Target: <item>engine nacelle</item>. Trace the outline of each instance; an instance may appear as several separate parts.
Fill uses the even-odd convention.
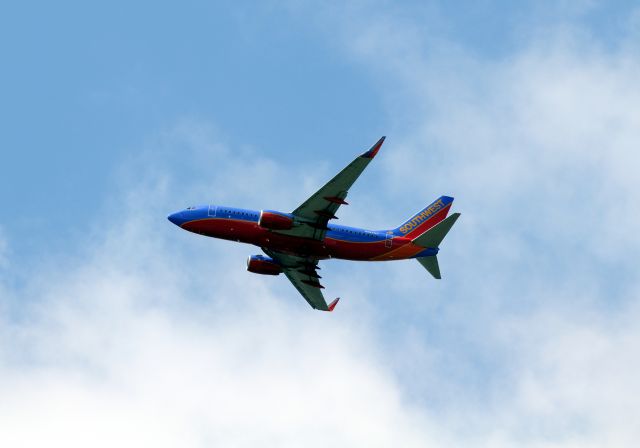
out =
[[[262,210],[259,219],[258,223],[261,227],[272,230],[290,230],[293,226],[293,218],[286,214],[274,211],[268,210]]]
[[[266,275],[279,275],[282,271],[282,267],[271,258],[260,255],[253,255],[248,258],[247,263],[247,270],[254,273]]]

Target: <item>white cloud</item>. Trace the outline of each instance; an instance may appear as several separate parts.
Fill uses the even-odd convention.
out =
[[[638,335],[632,327],[639,310],[625,306],[622,312],[590,320],[565,308],[541,309],[534,319],[508,312],[489,300],[475,308],[477,322],[470,324],[461,306],[444,299],[414,301],[406,313],[432,312],[432,321],[461,331],[449,342],[426,338],[409,318],[399,336],[377,321],[391,308],[378,306],[391,302],[391,307],[407,306],[406,298],[421,292],[405,284],[411,294],[381,301],[374,290],[386,294],[403,287],[389,284],[389,276],[374,272],[407,272],[408,264],[362,267],[341,265],[330,281],[350,299],[331,315],[310,311],[283,279],[267,279],[244,272],[242,261],[251,248],[209,241],[180,231],[164,220],[168,205],[207,189],[207,176],[195,175],[191,186],[179,186],[160,162],[133,165],[137,180],[131,185],[123,173],[120,199],[89,237],[87,247],[62,263],[51,263],[45,272],[31,273],[32,284],[23,291],[4,286],[20,299],[20,317],[6,314],[0,324],[0,446],[83,446],[90,445],[223,446],[354,446],[547,445],[583,445],[632,440],[637,435],[627,421],[609,416],[637,409],[629,388],[638,369],[636,360],[623,355],[637,343]],[[212,156],[223,171],[243,166],[254,154],[231,153],[222,146]],[[261,195],[282,187],[282,172],[268,159],[274,170],[261,173]],[[570,304],[576,291],[571,285],[552,297]],[[478,290],[475,299],[485,300],[495,289]],[[243,176],[225,178],[231,192]],[[483,376],[500,375],[500,380],[485,380],[487,390],[480,392]],[[3,308],[16,308],[16,302],[3,295]],[[604,391],[584,397],[581,393],[601,385]],[[493,371],[473,364],[477,361],[495,363]],[[476,361],[468,346],[481,352]],[[478,330],[492,328],[478,339]],[[389,337],[389,346],[377,343]],[[215,141],[214,132],[204,140]],[[614,324],[620,333],[609,332]],[[171,138],[184,141],[184,134]],[[410,274],[405,283],[414,284]]]
[[[241,262],[252,249],[210,241],[173,229],[163,216],[187,198],[248,204],[270,196],[278,199],[273,208],[287,208],[301,199],[292,184],[312,189],[320,183],[302,176],[287,177],[279,164],[246,148],[230,152],[214,128],[187,120],[149,145],[161,150],[133,162],[135,175],[120,174],[121,189],[87,241],[87,247],[73,258],[31,275],[32,284],[23,290],[0,284],[0,308],[14,310],[20,296],[20,316],[4,313],[0,324],[0,446],[85,445],[228,446],[632,446],[639,436],[637,426],[640,362],[634,352],[640,342],[637,267],[638,179],[635,175],[639,91],[634,79],[638,64],[627,44],[616,54],[605,53],[584,36],[558,33],[506,61],[479,61],[451,43],[435,41],[409,18],[373,16],[355,8],[345,28],[350,51],[378,75],[391,111],[417,125],[406,138],[390,138],[384,161],[393,199],[406,200],[408,191],[426,195],[425,190],[455,193],[464,218],[443,247],[444,282],[426,287],[426,275],[417,264],[367,265],[327,264],[327,278],[348,297],[331,316],[310,311],[283,279],[265,279],[245,273]],[[170,166],[187,161],[188,180],[172,178]],[[411,211],[419,197],[400,205]]]
[[[640,222],[639,183],[635,168],[640,162],[636,146],[640,138],[639,89],[636,79],[640,65],[636,49],[629,47],[622,36],[619,50],[607,51],[597,39],[584,32],[552,31],[542,40],[534,40],[520,52],[504,60],[480,60],[455,47],[447,53],[448,46],[416,38],[417,24],[410,22],[393,23],[381,16],[373,17],[372,24],[364,33],[356,32],[368,45],[356,44],[353,51],[373,66],[383,57],[390,73],[384,79],[403,80],[404,90],[411,92],[412,98],[389,98],[393,111],[400,111],[398,121],[406,120],[415,123],[415,129],[405,136],[389,167],[394,177],[394,192],[418,191],[435,184],[439,190],[459,192],[469,219],[477,219],[480,232],[490,232],[489,225],[505,231],[521,231],[513,225],[535,226],[536,236],[549,244],[584,244],[583,248],[600,256],[614,257],[631,243],[637,251],[638,238],[629,238]],[[380,28],[390,28],[394,32],[376,33]],[[362,28],[350,26],[349,33]],[[397,39],[387,39],[390,33]]]
[[[439,41],[429,22],[398,14],[399,8],[382,9],[359,3],[338,13],[326,10],[323,25],[332,36],[338,35],[347,53],[357,59],[376,79],[385,95],[393,126],[407,134],[389,140],[387,165],[390,182],[389,197],[396,205],[430,190],[454,194],[463,217],[443,246],[441,259],[451,261],[453,271],[444,280],[458,284],[448,288],[446,300],[435,299],[437,318],[426,317],[424,296],[411,303],[429,328],[427,337],[421,331],[406,331],[415,371],[406,373],[407,388],[418,392],[443,428],[463,445],[498,446],[633,446],[639,431],[627,416],[639,414],[640,407],[634,400],[639,387],[640,361],[630,355],[640,336],[632,323],[640,318],[637,274],[640,246],[635,229],[640,226],[639,178],[636,174],[640,161],[636,148],[640,133],[637,39],[622,33],[614,44],[603,44],[596,33],[577,22],[555,23],[553,28],[532,20],[521,33],[532,37],[520,50],[502,59],[481,59],[457,44]],[[419,297],[406,266],[389,267],[391,288]]]
[[[376,346],[369,343],[372,329],[355,315],[314,313],[287,284],[286,295],[277,297],[271,287],[283,279],[267,279],[245,272],[242,260],[251,249],[218,242],[215,253],[209,252],[212,242],[178,230],[165,220],[163,209],[184,191],[173,191],[174,180],[158,164],[141,171],[135,162],[136,184],[126,186],[128,175],[122,173],[122,196],[97,230],[86,238],[91,244],[62,263],[51,263],[45,271],[29,273],[33,280],[29,288],[16,292],[20,299],[21,319],[3,315],[0,326],[0,446],[8,446],[232,446],[388,446],[396,443],[416,447],[431,438],[429,423],[420,410],[405,406],[402,392]],[[231,192],[245,181],[230,174],[248,160],[221,147],[213,151],[218,167],[230,175],[214,182],[226,182]],[[262,183],[262,192],[283,181],[273,161],[261,160],[273,171],[254,171]],[[8,308],[19,306],[4,295],[1,303]],[[168,139],[185,139],[182,131]],[[203,187],[195,180],[195,191]]]

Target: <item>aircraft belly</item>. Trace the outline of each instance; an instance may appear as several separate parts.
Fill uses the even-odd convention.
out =
[[[221,218],[206,218],[185,223],[182,227],[186,230],[196,233],[212,237],[251,244],[288,254],[323,259],[332,258],[365,261],[380,261],[411,258],[424,248],[417,248],[412,244],[394,244],[393,248],[387,247],[384,241],[370,241],[356,242],[330,238],[326,238],[322,241],[292,236],[270,231],[259,226],[255,221]]]
[[[253,244],[259,243],[260,237],[267,232],[263,229],[254,221],[236,219],[216,218],[207,218],[186,223],[182,226],[185,230],[211,237],[243,242]]]
[[[332,258],[335,258],[351,260],[359,260],[363,261],[370,260],[383,254],[389,250],[385,245],[385,241],[357,242],[352,242],[328,238],[324,240],[329,250]]]
[[[359,242],[327,239],[325,241],[332,258],[336,258],[360,261],[387,261],[412,258],[425,249],[417,246],[408,241],[395,241],[390,248],[384,241]]]
[[[385,241],[357,242],[353,242],[337,240],[330,238],[320,241],[303,238],[289,236],[270,232],[263,243],[258,245],[289,254],[300,256],[308,256],[319,259],[335,258],[340,259],[365,261],[374,260],[385,260],[384,255],[392,250],[385,245]]]
[[[291,236],[273,232],[267,232],[261,239],[261,241],[258,245],[280,252],[292,255],[322,259],[330,258],[330,254],[323,241],[316,240]]]

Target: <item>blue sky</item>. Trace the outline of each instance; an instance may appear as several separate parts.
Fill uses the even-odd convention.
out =
[[[3,5],[0,21],[0,115],[2,119],[0,181],[0,424],[0,446],[40,446],[53,440],[67,446],[106,445],[221,446],[354,446],[630,446],[640,435],[631,417],[640,411],[632,398],[640,393],[638,267],[640,212],[638,194],[640,11],[632,2],[357,2],[300,2],[202,2],[90,5],[80,2]],[[259,250],[178,232],[165,216],[192,203],[213,202],[256,208],[292,209],[380,136],[388,135],[384,148],[350,193],[350,206],[340,210],[342,223],[382,228],[394,226],[441,194],[453,195],[462,218],[442,248],[443,281],[433,282],[417,263],[324,263],[327,294],[344,298],[331,316],[311,312],[285,279],[257,277],[244,271],[244,259]]]
[[[187,116],[212,120],[230,143],[255,146],[268,155],[296,154],[298,160],[312,160],[321,142],[332,142],[321,147],[328,160],[345,160],[339,156],[389,131],[406,132],[407,128],[385,108],[386,87],[408,94],[384,69],[386,62],[381,57],[378,70],[353,59],[316,16],[303,6],[276,3],[232,2],[189,2],[180,6],[152,3],[89,5],[82,2],[62,2],[55,5],[39,4],[35,15],[31,3],[4,6],[2,34],[4,65],[0,114],[7,125],[1,139],[8,161],[3,164],[2,183],[5,228],[20,242],[25,231],[35,243],[23,248],[33,254],[43,244],[51,244],[83,226],[74,215],[91,215],[110,184],[110,174],[152,134]],[[623,5],[561,8],[537,3],[516,7],[509,2],[467,2],[461,5],[415,2],[399,5],[382,2],[391,15],[404,19],[414,16],[429,39],[445,41],[478,58],[505,59],[528,43],[532,34],[539,32],[538,21],[550,27],[570,19],[605,38],[598,42],[616,47],[616,33],[630,8]],[[403,118],[415,116],[416,105],[403,103]],[[41,196],[46,184],[47,198]],[[446,58],[435,64],[447,64]]]

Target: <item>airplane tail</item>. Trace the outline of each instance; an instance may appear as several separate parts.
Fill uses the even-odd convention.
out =
[[[412,239],[415,238],[442,221],[446,217],[454,199],[453,197],[446,196],[442,196],[421,210],[401,225],[391,231],[394,235]]]
[[[454,213],[414,239],[413,243],[428,249],[437,249],[453,225],[459,217],[461,213]],[[417,258],[418,261],[434,278],[439,279],[441,278],[440,270],[436,254],[427,256]]]

